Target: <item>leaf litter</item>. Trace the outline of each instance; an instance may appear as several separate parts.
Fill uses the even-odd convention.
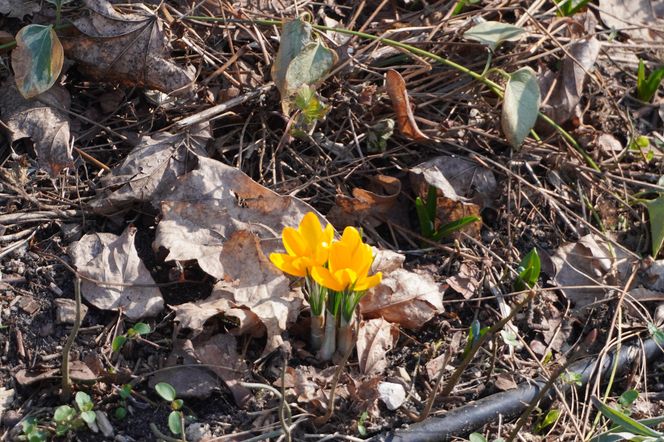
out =
[[[189,11],[170,1],[158,8],[89,1],[72,7],[74,29],[58,34],[65,47],[65,71],[52,88],[27,103],[42,103],[59,89],[71,92],[72,107],[64,97],[31,119],[32,130],[10,141],[31,137],[39,166],[54,178],[50,181],[23,156],[12,153],[3,165],[24,191],[3,202],[2,235],[20,235],[27,215],[48,203],[63,206],[32,223],[39,233],[2,261],[0,319],[24,336],[0,341],[16,352],[0,354],[13,368],[31,361],[30,368],[1,378],[29,390],[58,377],[56,344],[64,344],[63,324],[52,324],[52,298],[72,297],[71,278],[42,270],[51,262],[43,250],[62,255],[66,247],[84,282],[83,297],[90,308],[83,323],[101,334],[93,341],[85,328],[71,356],[97,360],[102,369],[87,377],[88,387],[112,365],[125,374],[134,370],[136,385],[147,398],[158,381],[171,383],[202,420],[213,423],[215,435],[246,431],[249,438],[278,428],[279,398],[272,393],[247,390],[244,381],[275,386],[307,413],[324,415],[334,393],[335,409],[330,421],[315,428],[307,416],[293,416],[295,438],[314,434],[374,435],[409,422],[427,398],[439,373],[447,378],[461,361],[470,330],[492,326],[520,296],[511,284],[520,257],[533,248],[552,256],[557,269],[543,264],[534,301],[507,329],[518,336],[500,335],[475,356],[451,396],[435,404],[446,410],[540,374],[536,364],[560,363],[589,327],[610,331],[610,306],[627,291],[624,326],[647,330],[642,313],[662,299],[661,260],[635,261],[661,243],[657,224],[657,156],[648,163],[628,149],[635,133],[643,133],[654,146],[659,135],[657,113],[615,98],[636,87],[627,66],[617,74],[598,47],[611,51],[641,32],[627,27],[611,38],[602,7],[627,15],[630,5],[593,7],[566,19],[524,2],[514,4],[514,17],[484,14],[491,5],[461,4],[462,15],[448,15],[444,5],[432,5],[433,18],[447,17],[445,28],[434,28],[400,4],[346,10],[331,3],[300,19],[271,5],[205,3]],[[309,210],[341,231],[347,225],[359,226],[376,253],[374,267],[384,272],[384,282],[361,300],[357,348],[337,379],[337,365],[320,364],[308,350],[304,333],[310,312],[301,286],[274,269],[265,257],[277,250],[283,227],[296,225]],[[485,75],[508,88],[503,102],[486,87],[420,55],[355,36],[313,29],[321,21],[412,44],[478,70],[488,60],[473,39],[491,48],[490,64],[511,76],[506,84],[494,69]],[[435,187],[436,225],[472,214],[483,218],[439,243],[423,245],[413,202]],[[538,140],[530,132],[539,109],[564,126],[606,170],[601,178],[586,170],[561,138],[537,126]],[[153,324],[154,333],[116,355],[108,344],[126,320]],[[283,29],[239,22],[217,26],[184,16],[205,13],[207,7],[226,17],[289,17]],[[110,420],[119,433],[148,441],[155,436],[144,423],[155,418],[133,405],[127,422]],[[80,119],[81,109],[96,108],[95,99],[118,92],[113,83],[132,86],[104,105],[104,118]],[[32,315],[9,303],[16,284],[35,292]],[[17,127],[19,105],[0,100],[3,126]],[[303,85],[325,112],[313,113],[294,99]],[[90,386],[95,395],[111,398],[124,380]],[[247,97],[222,114],[202,114],[229,97]],[[268,81],[270,66],[280,95],[255,91]],[[314,119],[306,131],[290,130],[303,113]],[[167,103],[145,88],[183,96]],[[75,146],[102,163],[70,154],[71,134]],[[494,21],[476,39],[481,14]],[[74,236],[59,236],[58,228],[76,225]],[[652,208],[629,199],[640,191]],[[536,362],[519,344],[524,340],[539,358]],[[29,344],[21,356],[17,346],[22,338]],[[3,96],[15,81],[4,78]],[[632,113],[627,123],[616,105]],[[387,123],[396,115],[398,134]],[[514,424],[485,427],[489,433]],[[69,132],[51,136],[50,126]],[[611,136],[611,148],[600,147]]]

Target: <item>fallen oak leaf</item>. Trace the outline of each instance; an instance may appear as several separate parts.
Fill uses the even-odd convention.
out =
[[[386,88],[392,102],[393,109],[396,115],[396,119],[400,132],[408,138],[418,141],[429,139],[430,138],[420,131],[415,120],[410,104],[405,82],[400,73],[395,70],[389,69],[386,74]]]
[[[396,214],[397,201],[401,192],[401,181],[397,178],[384,175],[378,175],[370,178],[370,182],[366,189],[357,187],[352,190],[352,197],[339,194],[336,198],[336,204],[326,216],[334,225],[341,226],[361,224],[366,221],[375,226],[380,225],[387,218],[393,218]]]
[[[356,343],[360,370],[363,374],[370,375],[375,375],[383,373],[387,366],[387,352],[393,348],[398,338],[399,332],[397,326],[387,321],[383,318],[379,318],[360,322]]]

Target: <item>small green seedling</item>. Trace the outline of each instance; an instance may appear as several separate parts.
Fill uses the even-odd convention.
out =
[[[148,335],[151,331],[150,325],[140,322],[134,325],[133,327],[129,328],[125,334],[116,336],[112,342],[112,348],[113,352],[119,351],[128,340],[142,340],[141,336]]]
[[[183,404],[183,400],[177,398],[175,389],[169,384],[164,382],[160,382],[155,387],[156,392],[165,400],[170,403],[171,411],[168,418],[168,426],[171,432],[176,435],[182,435],[184,430],[183,426],[184,420],[184,415],[182,411]]]
[[[661,345],[664,345],[664,330],[660,329],[653,323],[649,322],[647,326],[650,334],[657,343]]]
[[[550,409],[547,413],[543,419],[536,425],[535,430],[536,433],[540,433],[548,427],[555,423],[558,419],[560,415],[560,410],[556,409]]]
[[[458,0],[456,3],[452,13],[452,17],[453,16],[460,14],[466,6],[470,5],[474,5],[480,3],[481,0]]]
[[[474,432],[469,435],[469,442],[488,442],[488,439],[485,437],[480,433]],[[504,438],[495,438],[497,439],[493,439],[493,442],[504,442]]]
[[[539,278],[541,270],[541,262],[537,251],[534,247],[521,261],[517,269],[518,275],[514,284],[516,290],[519,291],[526,290],[534,287]]]
[[[314,88],[304,84],[297,92],[294,99],[295,106],[300,112],[298,119],[294,127],[294,134],[298,135],[299,131],[308,132],[314,128],[316,123],[324,118],[329,109],[321,100]]]
[[[590,0],[556,0],[557,10],[557,15],[563,17],[569,17],[575,14],[587,6],[590,2]]]
[[[357,428],[359,435],[363,437],[367,435],[368,432],[366,428],[365,424],[369,417],[368,412],[364,410],[360,416],[357,424]]]
[[[468,340],[464,349],[463,356],[464,358],[468,354],[473,346],[477,341],[479,339],[491,328],[487,326],[482,328],[479,321],[476,319],[472,321],[471,326],[469,332]]]
[[[28,417],[21,422],[22,428],[22,434],[18,439],[30,442],[45,442],[49,440],[49,432],[39,427],[38,420],[34,417]]]
[[[420,231],[423,237],[433,241],[439,241],[443,238],[448,236],[474,222],[482,221],[478,216],[467,216],[446,224],[437,229],[435,228],[435,224],[437,208],[437,191],[435,187],[430,186],[427,193],[426,202],[418,196],[415,202],[417,214],[420,226]]]
[[[119,393],[120,399],[118,408],[115,409],[114,413],[115,419],[121,420],[125,418],[128,412],[127,405],[127,401],[131,395],[133,390],[131,384],[126,384],[121,387]]]
[[[560,374],[559,379],[564,383],[568,385],[575,386],[583,386],[582,380],[582,376],[580,373],[572,372],[566,370]]]
[[[646,76],[645,64],[643,60],[639,60],[637,75],[637,98],[642,101],[646,102],[650,102],[653,98],[657,91],[661,82],[664,77],[664,65],[658,68]]]
[[[651,419],[635,420],[624,413],[603,403],[596,397],[592,395],[591,399],[595,407],[608,419],[616,426],[608,431],[597,436],[594,440],[602,442],[625,440],[638,440],[644,442],[652,442],[661,441],[664,437],[664,433],[655,430],[649,427],[655,426],[664,421],[664,417],[660,417]]]
[[[647,163],[651,161],[654,157],[654,151],[651,147],[649,138],[643,135],[637,137],[630,142],[628,146],[629,150],[633,152],[638,152],[644,158]]]
[[[639,392],[634,389],[630,389],[622,393],[618,399],[618,403],[620,407],[620,411],[627,415],[631,415],[631,408],[633,404],[639,396]]]
[[[94,405],[89,395],[84,392],[77,392],[74,400],[79,411],[68,405],[62,405],[56,408],[54,414],[53,418],[56,427],[55,430],[56,436],[64,436],[70,431],[80,429],[86,424],[93,424],[96,420],[96,413],[93,411]]]

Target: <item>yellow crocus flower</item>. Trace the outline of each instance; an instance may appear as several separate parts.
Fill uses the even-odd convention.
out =
[[[329,255],[328,266],[316,265],[311,270],[311,276],[317,283],[334,291],[343,291],[349,288],[354,291],[361,292],[378,285],[382,279],[382,274],[379,272],[372,276],[368,275],[373,259],[372,248],[367,244],[363,243],[359,231],[353,227],[346,227],[340,240],[332,244],[329,249]]]
[[[284,272],[294,276],[305,277],[314,266],[322,266],[327,262],[329,250],[334,234],[333,226],[329,224],[323,229],[317,216],[310,211],[304,216],[297,229],[290,227],[285,227],[282,233],[282,241],[287,253],[271,253],[269,258],[274,265]]]

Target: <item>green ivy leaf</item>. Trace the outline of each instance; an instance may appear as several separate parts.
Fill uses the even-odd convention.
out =
[[[529,67],[524,67],[511,74],[505,89],[504,99],[502,108],[501,125],[507,141],[515,148],[520,147],[528,134],[534,126],[538,116],[540,105],[540,91],[535,72]]]
[[[464,33],[464,38],[477,41],[489,47],[492,52],[504,41],[515,41],[521,38],[522,35],[527,31],[520,27],[508,24],[492,21],[487,21],[474,26]]]
[[[174,388],[169,384],[164,382],[159,382],[161,383],[156,384],[154,388],[159,395],[166,401],[171,402],[176,399],[176,392]]]
[[[16,48],[12,51],[11,61],[15,76],[16,85],[21,94],[27,99],[32,98],[51,88],[57,79],[62,69],[64,58],[63,48],[52,26],[32,24],[22,28],[16,36]]]

